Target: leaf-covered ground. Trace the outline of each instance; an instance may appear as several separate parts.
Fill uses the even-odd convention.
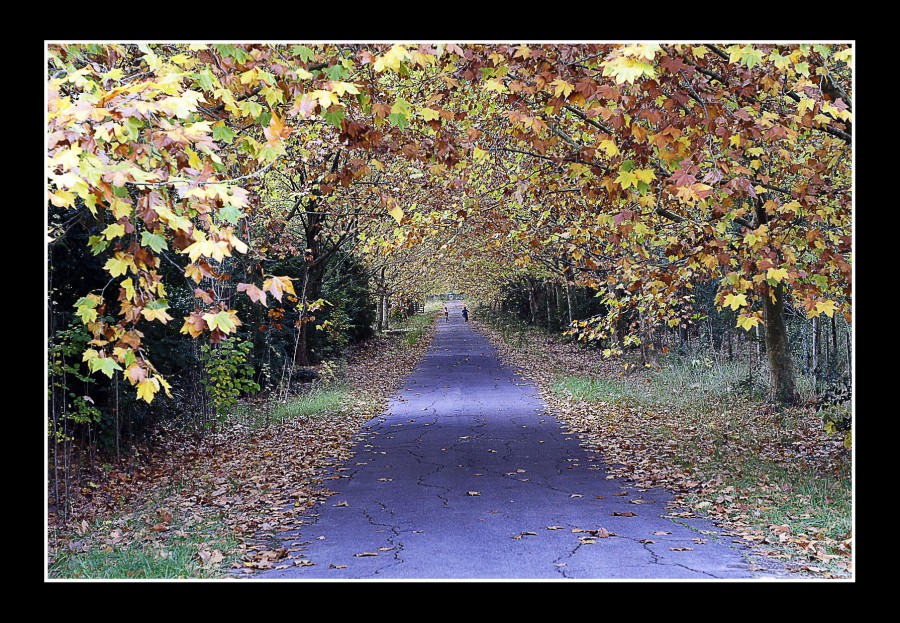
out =
[[[327,467],[350,458],[353,438],[364,423],[382,411],[388,397],[399,387],[431,342],[432,330],[416,341],[402,337],[376,338],[359,346],[349,354],[343,377],[349,389],[338,407],[310,416],[301,415],[259,427],[233,422],[217,434],[197,439],[178,433],[160,433],[153,454],[137,469],[99,474],[85,489],[75,518],[65,527],[55,527],[55,516],[50,516],[49,559],[50,577],[217,577],[231,569],[252,570],[277,566],[287,553],[273,536],[294,527],[307,510],[329,495]],[[258,408],[277,412],[278,406],[266,405]]]
[[[489,322],[474,322],[520,372],[536,384],[552,412],[576,432],[585,448],[602,456],[610,466],[610,473],[634,481],[638,487],[664,487],[672,490],[683,515],[711,517],[736,542],[751,545],[756,553],[781,561],[785,569],[800,577],[850,577],[852,573],[852,547],[850,497],[850,456],[839,441],[824,433],[821,419],[810,407],[779,411],[762,402],[737,395],[710,397],[704,410],[689,409],[677,396],[655,403],[639,399],[642,384],[651,384],[653,371],[644,370],[624,375],[622,361],[606,360],[597,352],[537,330],[511,338]],[[612,383],[629,388],[629,392],[611,392],[608,399],[580,396],[576,386],[563,380],[573,378],[603,388]],[[702,393],[707,390],[689,384],[681,391]]]

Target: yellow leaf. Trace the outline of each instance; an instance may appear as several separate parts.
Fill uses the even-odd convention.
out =
[[[555,88],[554,93],[557,97],[567,97],[574,90],[574,86],[566,81],[562,79],[558,79],[551,82],[551,86],[552,84]]]
[[[816,302],[815,308],[817,315],[821,313],[825,313],[829,318],[833,317],[836,307],[835,301],[830,300],[823,301]]]
[[[739,316],[737,320],[737,327],[742,328],[749,332],[751,329],[759,324],[759,319],[755,316]]]
[[[650,169],[636,169],[633,171],[637,178],[639,180],[649,184],[651,180],[656,178],[654,171]]]
[[[727,294],[724,300],[724,306],[730,306],[731,310],[736,310],[739,308],[747,305],[747,300],[745,294]]]
[[[635,186],[636,188],[638,179],[634,171],[621,171],[615,181],[620,184],[623,189],[630,188],[628,187]]]
[[[424,107],[419,110],[420,115],[427,121],[433,120],[439,118],[439,113],[435,110],[428,108]]]
[[[787,270],[780,268],[779,269],[773,268],[769,268],[767,271],[766,278],[770,280],[774,280],[776,282],[780,282],[786,279],[788,275]]]
[[[495,79],[490,79],[485,81],[483,89],[486,90],[495,91],[499,93],[505,93],[509,91],[502,81]]]
[[[125,229],[123,225],[117,223],[115,224],[111,224],[104,229],[102,233],[107,240],[111,240],[116,237],[125,235]]]
[[[606,139],[599,142],[598,147],[604,151],[605,151],[607,155],[611,157],[616,155],[620,153],[618,148],[616,144],[613,140]]]
[[[475,146],[473,152],[474,161],[479,162],[486,158],[488,154],[488,152],[479,148],[479,147]]]
[[[60,189],[50,195],[50,202],[57,207],[70,207],[74,205],[75,199],[75,195],[71,192]]]
[[[331,84],[331,89],[340,96],[344,95],[345,93],[356,94],[360,93],[357,87],[354,83],[350,83],[338,81],[332,81]]]
[[[159,381],[155,378],[150,378],[142,381],[137,385],[137,392],[138,398],[144,400],[148,403],[151,403],[154,397],[155,393],[157,393],[159,389]]]
[[[389,214],[396,220],[399,225],[402,221],[404,216],[404,211],[399,205],[395,205],[392,209],[389,210]]]

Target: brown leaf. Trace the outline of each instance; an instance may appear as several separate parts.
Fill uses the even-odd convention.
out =
[[[694,549],[695,548],[687,547],[670,547],[669,549],[672,551],[693,551]]]
[[[172,521],[172,516],[170,512],[166,509],[161,508],[157,510],[163,522],[167,523]]]
[[[643,544],[651,544],[655,543],[655,541],[648,539],[642,539],[638,541]]]
[[[332,564],[330,563],[328,567],[330,569],[346,569],[348,565],[338,565]]]
[[[153,531],[164,531],[168,529],[168,527],[166,523],[158,523],[149,528]]]
[[[358,553],[354,554],[354,557],[367,557],[378,556],[378,552],[360,552],[362,553]]]
[[[612,515],[615,516],[629,517],[636,516],[636,513],[629,511],[625,512],[613,512]]]

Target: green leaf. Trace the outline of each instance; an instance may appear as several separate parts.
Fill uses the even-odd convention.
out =
[[[239,107],[242,113],[242,115],[252,117],[255,119],[258,118],[263,111],[262,105],[256,102],[250,101],[244,101],[240,103]]]
[[[272,117],[271,112],[267,111],[262,111],[256,119],[257,123],[262,126],[268,126],[270,122]]]
[[[350,74],[341,64],[336,64],[324,69],[324,73],[333,81],[338,81]]]
[[[95,236],[90,236],[88,240],[88,245],[90,248],[93,255],[98,255],[106,249],[107,249],[110,243],[103,236],[97,235]]]
[[[401,113],[391,113],[387,118],[392,124],[402,130],[408,125],[408,121],[406,116]]]
[[[141,242],[142,246],[148,246],[156,252],[158,253],[168,248],[165,239],[161,236],[151,233],[147,231],[143,231],[141,235]]]
[[[240,209],[234,206],[229,205],[222,208],[217,212],[218,216],[223,220],[234,225],[237,225],[243,215]]]
[[[212,126],[213,136],[214,140],[221,141],[227,144],[231,144],[235,138],[236,134],[224,121],[220,121]]]
[[[300,57],[303,61],[307,62],[315,60],[315,54],[313,50],[308,47],[303,45],[299,46],[295,45],[291,49],[292,54]]]
[[[128,192],[126,187],[122,186],[116,186],[112,186],[113,193],[116,197],[123,198],[128,197]]]
[[[213,91],[216,87],[217,80],[208,67],[204,67],[201,71],[194,74],[194,78],[197,84],[206,91]]]
[[[115,371],[120,371],[124,369],[113,359],[109,357],[96,357],[89,359],[88,363],[89,369],[93,372],[99,371],[101,372],[110,378],[112,378]]]
[[[338,107],[330,110],[324,113],[323,116],[326,121],[339,128],[340,128],[341,124],[341,120],[345,118],[346,114],[343,108]]]

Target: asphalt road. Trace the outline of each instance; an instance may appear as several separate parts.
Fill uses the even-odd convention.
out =
[[[753,577],[740,549],[727,537],[716,537],[714,525],[702,519],[676,520],[663,517],[670,494],[663,490],[638,490],[625,481],[609,478],[601,459],[587,453],[557,419],[548,414],[535,388],[498,359],[497,350],[460,317],[461,304],[451,303],[449,323],[441,316],[435,341],[384,415],[369,422],[357,443],[355,457],[334,473],[342,477],[328,482],[336,493],[310,514],[301,530],[281,536],[292,551],[287,569],[265,571],[254,577],[265,579],[295,578],[538,579],[701,579]]]

